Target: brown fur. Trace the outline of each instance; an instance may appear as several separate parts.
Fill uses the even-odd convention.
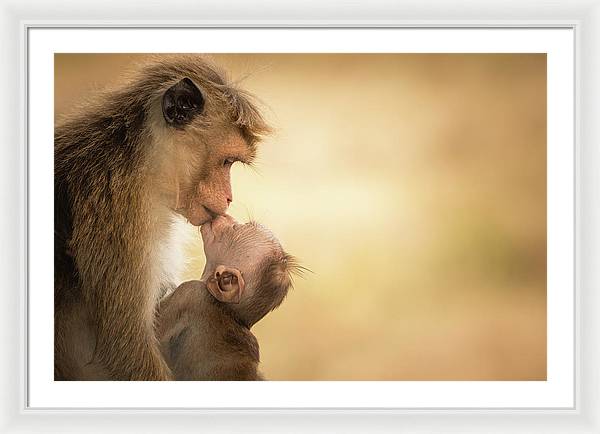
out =
[[[249,297],[242,303],[233,305],[217,301],[209,294],[204,281],[190,281],[183,284],[172,293],[161,301],[159,309],[159,325],[157,331],[163,354],[177,380],[238,380],[264,380],[258,369],[259,361],[259,345],[250,328],[272,310],[280,305],[292,284],[291,273],[298,272],[299,268],[291,256],[271,251],[268,258],[251,258],[262,264],[258,286],[254,288],[248,288]]]
[[[258,380],[263,379],[258,372],[259,356],[258,342],[248,328],[238,323],[221,304],[211,297],[202,281],[191,281],[183,284],[174,292],[161,301],[159,313],[159,325],[157,333],[161,342],[161,350],[173,372],[175,380]]]
[[[249,162],[253,159],[258,141],[269,130],[248,95],[230,84],[222,71],[200,56],[159,56],[140,66],[122,86],[101,95],[78,109],[56,125],[55,138],[55,380],[72,379],[165,380],[171,378],[170,370],[162,358],[154,332],[155,308],[162,293],[180,283],[165,281],[166,271],[161,269],[159,247],[166,242],[176,211],[196,225],[226,211],[231,194],[228,170],[222,169],[224,157]],[[203,92],[206,102],[204,112],[183,129],[171,129],[165,124],[160,108],[161,97],[166,90],[185,77],[190,78]]]
[[[176,378],[180,380],[262,380],[262,376],[258,373],[259,355],[258,343],[250,331],[253,325],[282,303],[292,285],[291,274],[300,274],[303,268],[298,265],[294,258],[286,253],[279,242],[269,230],[255,222],[238,225],[233,218],[227,216],[217,218],[204,225],[201,230],[207,262],[200,281],[186,282],[160,302],[158,335],[163,353]]]

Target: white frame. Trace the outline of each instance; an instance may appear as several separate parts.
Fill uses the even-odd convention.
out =
[[[543,5],[543,10],[532,0],[490,2],[476,6],[466,0],[450,2],[435,1],[422,5],[391,5],[381,1],[370,2],[366,8],[343,6],[347,20],[335,20],[342,6],[325,2],[285,8],[290,19],[280,19],[277,9],[254,2],[247,6],[241,1],[227,5],[195,4],[186,0],[171,3],[168,12],[155,5],[153,10],[155,22],[147,19],[148,9],[142,10],[115,0],[91,7],[98,17],[107,11],[114,19],[109,21],[84,21],[64,0],[52,2],[50,13],[41,0],[18,3],[3,3],[0,11],[3,51],[9,58],[2,68],[2,93],[5,97],[0,118],[6,125],[1,131],[0,144],[24,144],[24,112],[15,108],[17,100],[23,102],[21,90],[25,82],[24,71],[15,65],[23,65],[22,45],[27,27],[42,25],[66,26],[71,25],[183,26],[198,25],[221,26],[429,26],[458,27],[523,26],[574,27],[577,35],[577,162],[576,259],[578,303],[578,399],[575,411],[542,410],[538,411],[466,410],[367,411],[287,410],[196,411],[191,414],[173,410],[152,415],[148,410],[46,411],[25,409],[22,377],[24,330],[19,328],[25,270],[25,213],[24,146],[6,146],[1,165],[3,195],[7,200],[2,215],[2,247],[7,246],[1,260],[7,288],[2,306],[2,332],[7,343],[0,367],[3,404],[0,425],[5,432],[30,431],[122,432],[136,430],[148,432],[196,431],[204,427],[216,432],[235,430],[269,432],[305,431],[324,432],[388,432],[403,428],[415,432],[552,432],[581,433],[600,432],[599,374],[593,370],[600,362],[598,350],[600,299],[594,292],[600,277],[594,265],[599,235],[596,222],[600,216],[597,167],[600,130],[595,121],[599,114],[600,94],[598,47],[600,7],[597,1],[574,0],[567,5]],[[178,17],[191,11],[215,19],[200,21],[179,21]],[[251,20],[255,10],[262,10],[268,19]],[[450,20],[458,13],[469,19]],[[60,21],[50,21],[56,12],[61,17]],[[413,20],[394,20],[393,17],[409,17]],[[542,21],[536,19],[541,13],[546,18]]]
[[[28,338],[27,405],[32,409],[134,408],[176,409],[180,408],[211,409],[267,408],[288,409],[445,409],[483,408],[506,409],[573,409],[575,397],[574,346],[574,269],[573,265],[574,233],[574,53],[575,33],[572,28],[347,28],[334,30],[319,28],[156,28],[133,29],[120,27],[86,28],[33,27],[27,33],[28,107],[27,129],[28,169],[28,233],[27,334]],[[283,52],[490,53],[547,53],[547,214],[547,381],[283,381],[228,383],[207,382],[201,385],[204,394],[197,394],[199,384],[187,382],[165,382],[158,384],[138,382],[54,382],[52,369],[53,341],[53,293],[47,289],[55,274],[51,259],[53,250],[52,221],[46,217],[52,215],[53,143],[53,73],[55,52],[167,52],[171,51],[236,53]]]

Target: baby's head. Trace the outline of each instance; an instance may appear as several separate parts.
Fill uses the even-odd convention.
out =
[[[230,309],[245,326],[250,327],[263,318],[266,314],[280,305],[292,284],[291,276],[298,268],[294,258],[286,253],[279,242],[269,230],[255,222],[239,224],[230,216],[221,216],[202,226],[201,231],[206,259],[206,264],[201,280],[205,282],[208,290],[216,300],[228,304]]]

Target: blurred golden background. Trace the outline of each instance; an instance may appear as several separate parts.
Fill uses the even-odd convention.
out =
[[[546,55],[540,54],[231,54],[211,56],[266,105],[266,115],[277,131],[261,145],[255,169],[234,165],[232,215],[242,222],[254,218],[272,229],[285,245],[312,272],[299,279],[281,307],[254,326],[261,348],[262,372],[273,380],[546,380]],[[62,113],[91,91],[118,82],[119,76],[140,55],[104,54],[61,54],[55,56],[55,116]],[[186,278],[199,278],[204,262],[200,240],[191,251]]]

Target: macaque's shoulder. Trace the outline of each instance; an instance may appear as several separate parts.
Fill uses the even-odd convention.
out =
[[[263,380],[262,376],[258,371],[258,364],[248,358],[242,358],[241,360],[231,361],[215,366],[211,378],[212,379],[220,381],[252,381]]]
[[[254,335],[246,328],[235,322],[230,323],[227,318],[222,318],[223,322],[219,331],[213,338],[209,346],[205,349],[207,353],[212,355],[206,358],[212,362],[206,364],[210,366],[210,379],[226,381],[251,381],[263,379],[258,371],[259,361],[259,347],[258,342]],[[213,325],[219,322],[215,321]]]
[[[202,293],[206,290],[204,282],[193,280],[183,283],[173,291],[160,300],[159,305],[159,310],[164,313],[171,310],[179,310],[185,307],[189,307],[195,305],[202,297]]]
[[[226,330],[223,334],[223,344],[232,352],[246,355],[248,359],[258,364],[260,360],[258,341],[251,331],[244,327],[240,326],[236,327],[232,327]]]

